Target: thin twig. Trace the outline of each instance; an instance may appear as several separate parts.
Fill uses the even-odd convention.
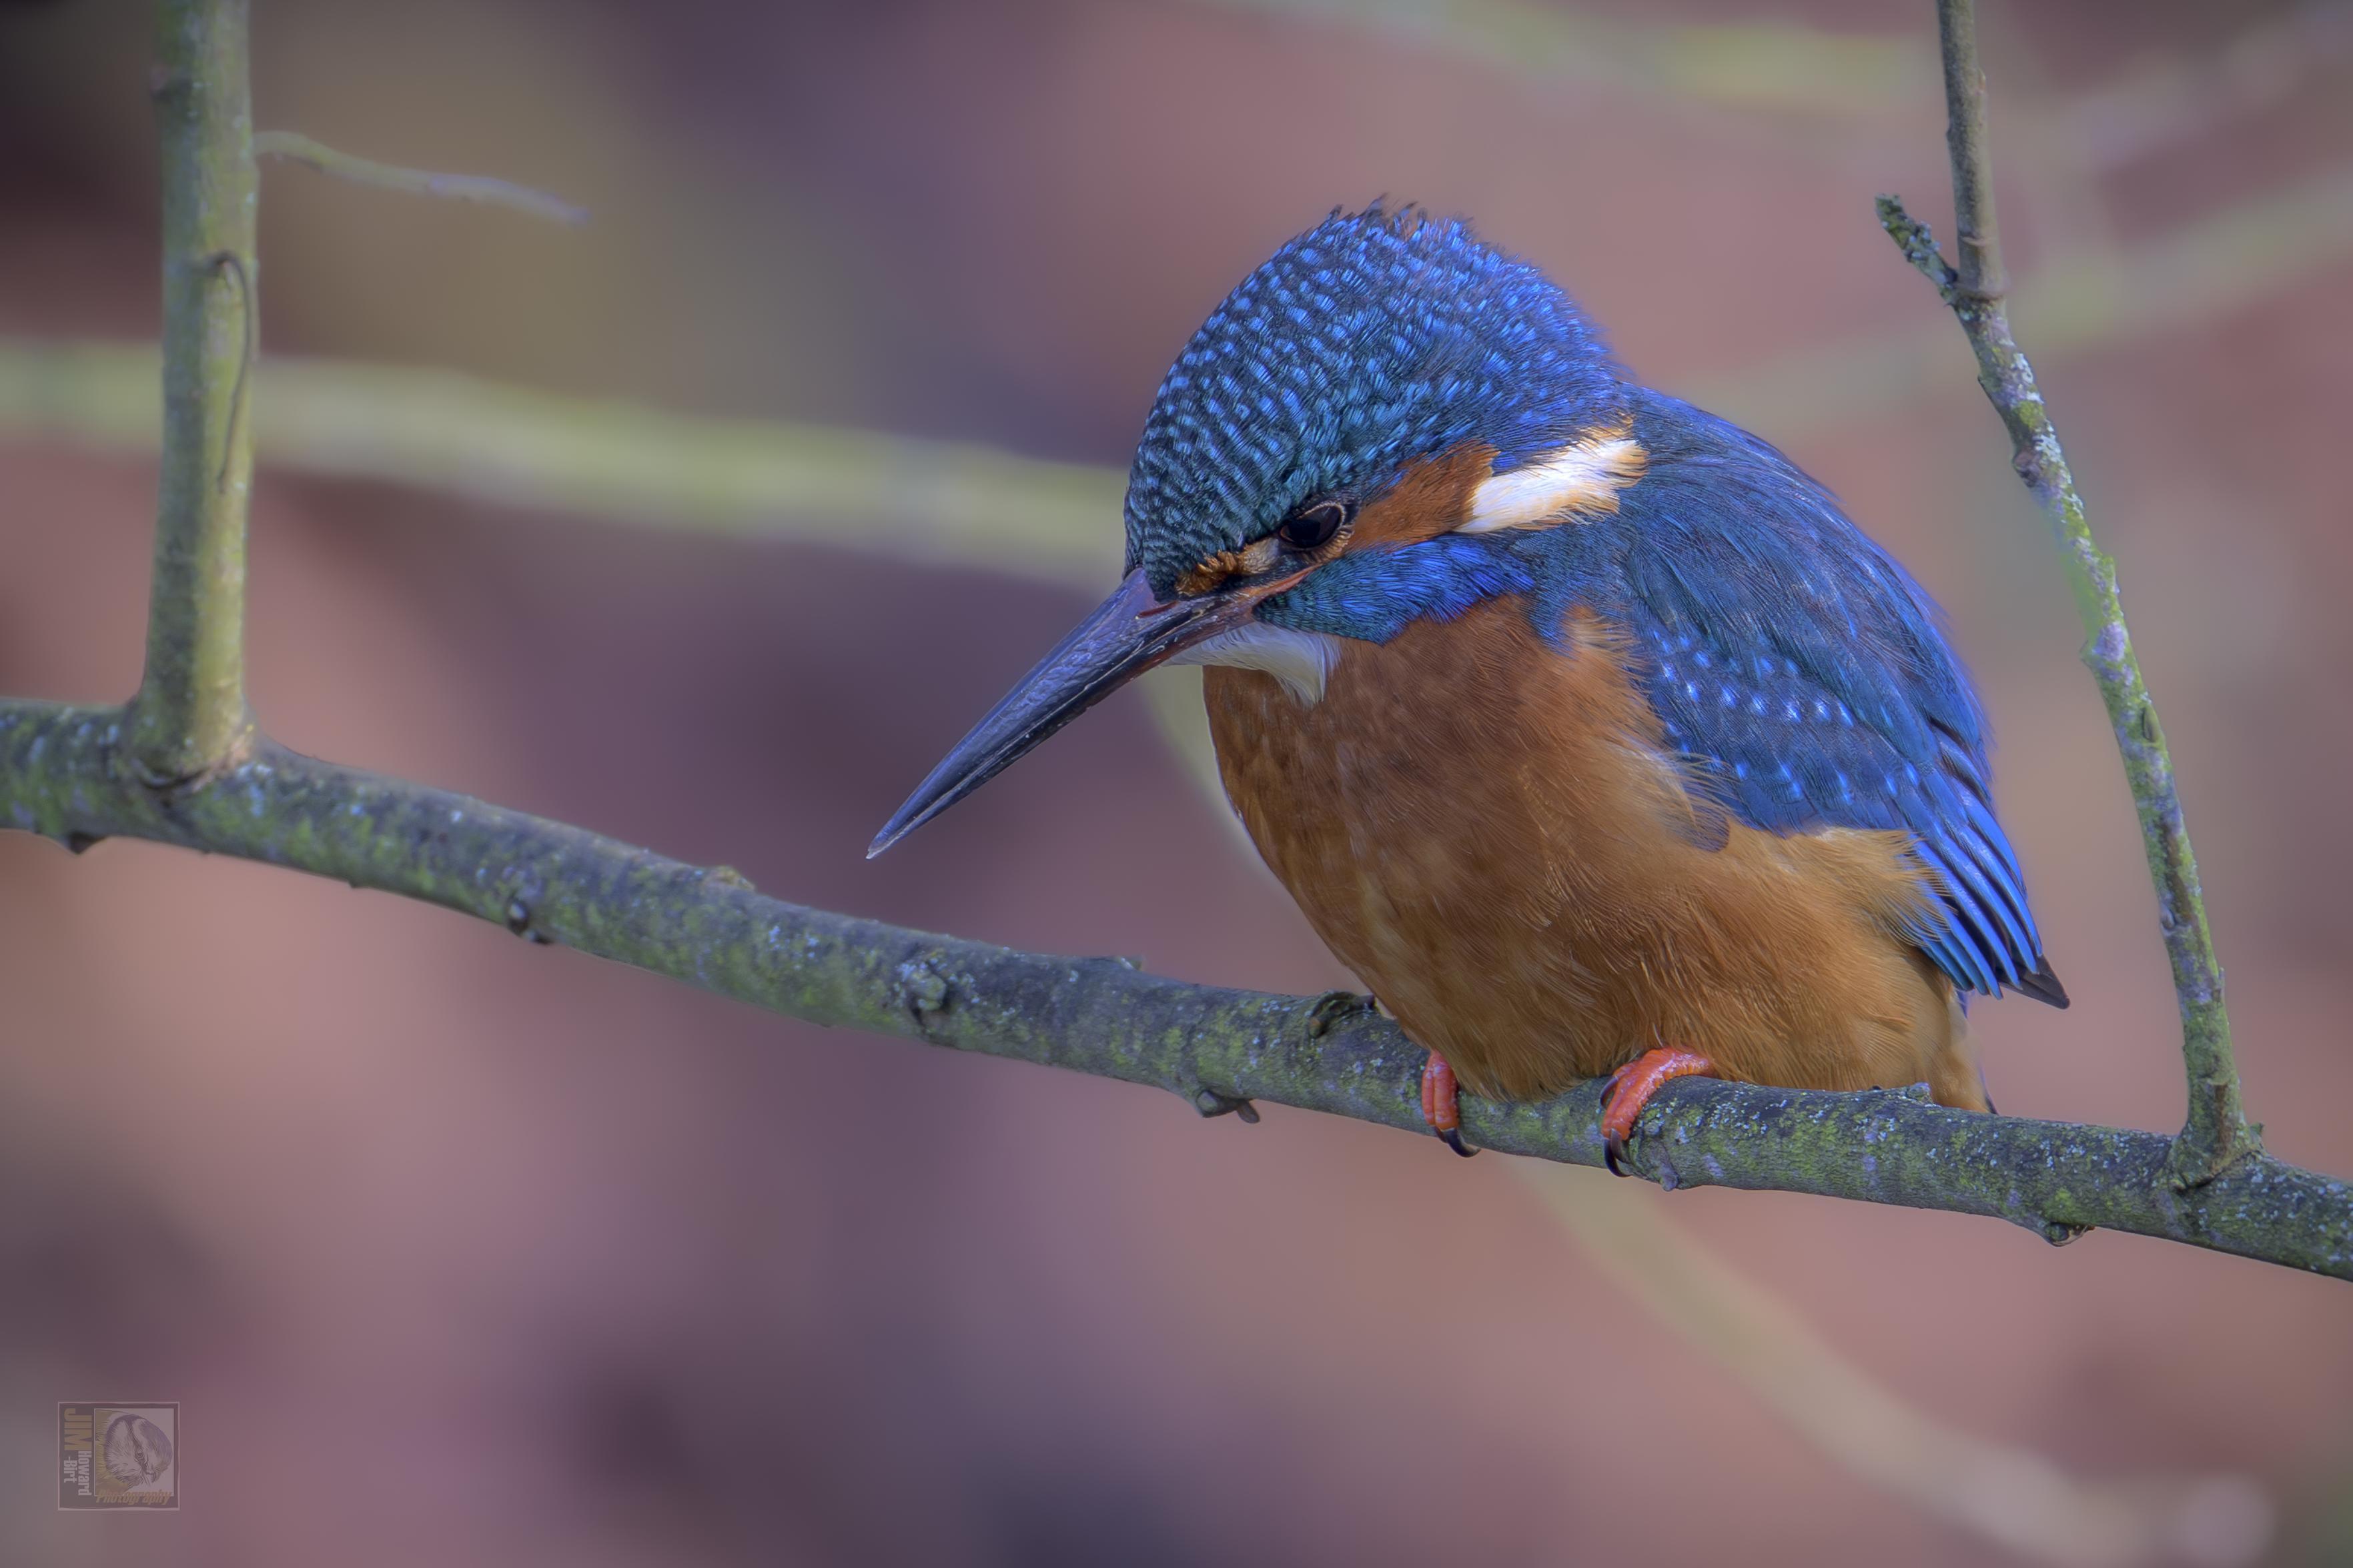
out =
[[[242,415],[258,302],[255,234],[257,176],[251,153],[246,42],[247,0],[164,0],[159,8],[159,61],[153,81],[164,172],[164,394],[158,517],[144,674],[135,703],[129,762],[152,784],[171,785],[216,770],[234,755],[250,730],[242,682],[247,500],[251,466],[250,425]]]
[[[1998,300],[2008,293],[2008,281],[2001,259],[1985,121],[1986,82],[1978,57],[1973,0],[1939,0],[1938,17],[1944,84],[1948,115],[1947,143],[1957,209],[1956,243],[1959,257],[1953,287],[1963,299],[1974,301]]]
[[[2189,1081],[2189,1116],[2169,1156],[2168,1172],[2179,1187],[2206,1183],[2261,1152],[2259,1131],[2245,1120],[2218,962],[2164,736],[2129,640],[2113,562],[2098,546],[2032,371],[2014,339],[2000,298],[2003,276],[1983,114],[1984,80],[1977,52],[1973,0],[1938,0],[1945,52],[1959,264],[1947,264],[1928,229],[1889,195],[1878,199],[1880,222],[1908,260],[1928,277],[1959,321],[1978,359],[1979,383],[2011,436],[2016,469],[2053,521],[2087,638],[2082,657],[2099,684],[2136,802],[2183,1024],[2182,1047]]]
[[[436,173],[386,163],[335,150],[300,132],[267,131],[254,136],[256,154],[283,158],[352,183],[414,195],[501,207],[572,226],[586,223],[588,210],[549,194],[496,177]]]

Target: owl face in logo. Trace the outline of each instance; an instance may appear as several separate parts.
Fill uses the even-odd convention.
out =
[[[108,1470],[129,1489],[153,1485],[172,1467],[174,1453],[170,1437],[156,1424],[135,1413],[124,1412],[114,1415],[108,1422],[103,1439],[103,1457]]]

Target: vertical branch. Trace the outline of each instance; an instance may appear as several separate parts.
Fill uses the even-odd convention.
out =
[[[1979,382],[2010,435],[2018,473],[2052,518],[2087,639],[2082,657],[2099,684],[2135,799],[2181,1016],[2189,1092],[2188,1121],[2168,1158],[2169,1175],[2181,1187],[2202,1184],[2260,1148],[2258,1131],[2245,1121],[2221,979],[2166,742],[2129,639],[2113,561],[2098,547],[2031,365],[2013,338],[2000,298],[2006,286],[2000,252],[1984,116],[1984,79],[1977,51],[1973,0],[1938,0],[1960,266],[1948,267],[1926,226],[1910,217],[1894,196],[1878,199],[1880,221],[1908,258],[1935,283],[1960,322],[1978,358]]]
[[[1998,300],[2008,295],[2008,284],[2000,253],[1985,121],[1987,89],[1977,44],[1974,0],[1959,4],[1938,4],[1938,16],[1943,74],[1948,113],[1947,144],[1957,205],[1957,291],[1972,300]]]
[[[243,686],[242,636],[251,437],[244,406],[257,323],[256,196],[248,69],[248,0],[158,0],[158,59],[151,79],[163,157],[164,417],[156,537],[145,666],[128,738],[131,757],[144,782],[161,787],[207,775],[235,758],[249,729]]]

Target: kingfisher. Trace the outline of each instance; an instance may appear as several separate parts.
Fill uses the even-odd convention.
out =
[[[1278,249],[1217,307],[1169,369],[1145,422],[1125,492],[1125,578],[942,761],[874,839],[871,856],[944,811],[1138,672],[1164,663],[1199,664],[1222,785],[1259,852],[1319,935],[1422,1050],[1424,1120],[1461,1153],[1460,1091],[1522,1100],[1607,1075],[1601,1131],[1613,1172],[1651,1094],[1685,1074],[1827,1091],[1924,1084],[1942,1105],[1990,1110],[1966,1003],[2009,989],[2064,1008],[1992,796],[1986,714],[1925,590],[1811,478],[1765,440],[1627,374],[1577,305],[1535,267],[1480,240],[1466,223],[1382,205],[1334,215]]]

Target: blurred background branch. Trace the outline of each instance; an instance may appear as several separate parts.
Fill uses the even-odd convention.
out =
[[[2121,247],[2073,249],[2051,256],[2012,285],[2010,308],[2047,363],[2161,335],[2191,331],[2341,268],[2353,253],[2353,168],[2336,166]],[[1883,416],[1912,401],[1953,389],[1949,330],[1936,325],[1796,351],[1746,370],[1709,377],[1694,392],[1700,401],[1788,440],[1862,416]]]
[[[1934,80],[1935,55],[1915,37],[1820,29],[1785,20],[1753,23],[1637,23],[1525,0],[1213,0],[1234,8],[1316,22],[1375,28],[1419,47],[1463,55],[1528,76],[1667,96],[1717,107],[1816,117],[1878,114],[1915,107]]]
[[[413,195],[496,206],[558,223],[575,226],[586,222],[587,210],[551,195],[496,177],[437,173],[391,164],[341,152],[301,132],[263,130],[252,137],[255,156],[281,158],[357,184]]]
[[[759,420],[722,421],[512,387],[439,370],[271,358],[256,366],[254,431],[262,460],[289,471],[406,484],[501,504],[637,525],[721,535],[786,539],[1006,572],[1091,587],[1116,574],[1122,476],[1111,470],[1019,458],[987,447]],[[58,438],[119,453],[153,450],[157,352],[144,345],[0,341],[0,438]]]
[[[2037,1453],[1974,1437],[1904,1401],[1832,1347],[1782,1300],[1693,1242],[1663,1212],[1656,1192],[1636,1184],[1569,1184],[1546,1166],[1524,1160],[1514,1163],[1561,1226],[1655,1319],[1723,1366],[1757,1398],[1837,1464],[1953,1526],[2028,1561],[2075,1568],[2112,1568],[2156,1563],[2216,1563],[2253,1562],[2271,1541],[2274,1513],[2269,1500],[2248,1478],[2231,1474],[2121,1482],[2080,1482]]]
[[[252,378],[259,458],[290,472],[404,484],[501,504],[637,526],[815,542],[1093,588],[1116,574],[1121,471],[1023,457],[987,446],[772,420],[718,419],[519,387],[440,369],[280,357],[259,363]],[[2325,274],[2353,257],[2353,168],[2337,167],[2202,216],[2118,252],[2065,252],[2015,283],[2012,310],[2048,362],[2199,327]],[[1799,351],[1697,385],[1698,400],[1787,440],[1866,414],[1881,416],[1952,387],[1947,330],[1928,326]],[[0,440],[57,440],[121,455],[153,452],[159,428],[153,389],[160,361],[151,345],[0,337]]]
[[[2152,55],[2107,83],[2050,106],[2027,109],[2021,117],[2032,146],[2073,150],[2085,167],[2096,171],[2117,168],[2213,133],[2219,126],[2275,108],[2319,79],[2353,62],[2353,9],[2339,0],[2295,0],[2270,15],[2252,16],[2252,25],[2208,52]]]

